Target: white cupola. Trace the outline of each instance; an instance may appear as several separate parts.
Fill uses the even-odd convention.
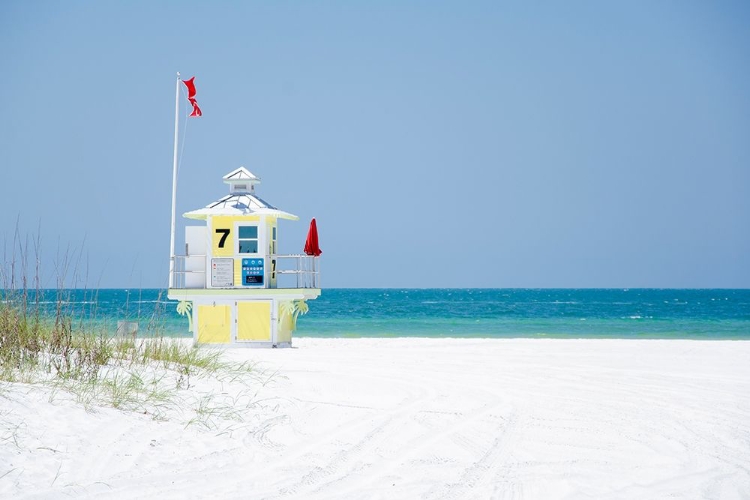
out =
[[[230,194],[254,194],[254,185],[258,184],[262,181],[243,166],[242,166],[223,177],[224,182],[230,185]]]

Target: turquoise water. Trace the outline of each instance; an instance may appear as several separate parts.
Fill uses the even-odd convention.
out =
[[[503,338],[517,337],[750,339],[750,290],[696,289],[326,289],[318,299],[309,302],[311,312],[299,318],[296,336],[325,337],[474,337]],[[164,331],[169,335],[187,336],[187,320],[176,313],[176,301],[167,301],[165,291],[112,289],[95,291],[70,290],[63,293],[67,308],[78,318],[92,318],[110,327],[123,319],[138,321],[141,332]],[[57,291],[45,291],[40,302],[48,311],[55,307]]]

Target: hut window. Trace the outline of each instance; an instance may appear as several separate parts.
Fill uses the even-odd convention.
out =
[[[251,253],[258,253],[258,230],[257,226],[240,226],[238,229],[239,234],[238,241],[239,249],[238,253],[242,254]]]

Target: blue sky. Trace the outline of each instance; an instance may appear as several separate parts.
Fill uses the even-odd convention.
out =
[[[178,213],[204,206],[227,192],[220,177],[243,164],[263,179],[258,194],[282,209],[301,216],[300,222],[281,222],[280,251],[300,252],[310,217],[317,217],[323,254],[323,285],[334,287],[750,287],[750,5],[746,2],[635,1],[625,2],[0,2],[0,231],[8,254],[18,218],[21,235],[41,235],[43,278],[52,286],[59,254],[81,254],[79,273],[90,287],[161,287],[167,283],[175,72],[195,77],[203,118],[188,121],[178,189]]]

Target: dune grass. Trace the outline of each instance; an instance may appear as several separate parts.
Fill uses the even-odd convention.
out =
[[[59,308],[53,318],[43,317],[36,307],[29,307],[25,294],[5,291],[0,307],[0,380],[21,381],[40,376],[47,379],[94,381],[101,377],[103,369],[112,367],[129,368],[154,364],[165,369],[187,374],[197,371],[215,372],[223,366],[220,352],[195,349],[180,340],[166,338],[158,334],[138,340],[133,336],[118,336],[98,326],[98,331],[89,329],[85,322],[76,322]]]
[[[264,384],[252,363],[233,363],[224,361],[222,350],[195,348],[183,339],[168,338],[158,333],[140,339],[132,335],[122,336],[106,330],[98,323],[73,318],[61,302],[53,315],[46,315],[28,298],[34,294],[5,289],[0,298],[0,380],[9,383],[40,384],[52,389],[50,399],[55,399],[62,392],[90,410],[103,406],[149,414],[160,420],[174,414],[183,415],[188,425],[196,424],[208,428],[219,428],[217,420],[226,419],[237,421],[244,410],[253,407],[258,388]],[[197,381],[211,379],[203,387],[212,387],[211,382],[239,385],[240,389],[230,402],[207,389],[195,394],[188,391]]]
[[[221,350],[196,348],[184,339],[167,338],[163,334],[163,309],[157,309],[147,321],[146,336],[121,335],[109,329],[96,315],[96,291],[87,292],[87,301],[95,305],[85,310],[74,310],[69,289],[86,282],[88,278],[79,279],[82,252],[65,252],[54,261],[56,290],[42,292],[40,239],[22,239],[17,226],[10,249],[4,245],[3,260],[0,264],[0,398],[6,385],[20,383],[49,389],[51,401],[59,397],[71,398],[91,411],[103,406],[149,414],[154,418],[163,419],[179,416],[189,425],[197,424],[207,428],[220,429],[222,419],[237,421],[242,419],[242,414],[256,405],[258,390],[269,381],[251,362],[235,363],[225,361]],[[52,306],[42,305],[53,294]]]

